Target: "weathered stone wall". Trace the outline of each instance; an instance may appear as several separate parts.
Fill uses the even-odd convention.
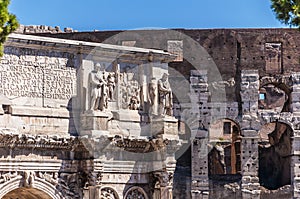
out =
[[[178,135],[177,120],[172,116],[171,111],[163,111],[158,115],[157,110],[153,119],[156,125],[151,126],[149,120],[142,121],[140,114],[145,118],[153,116],[151,111],[155,109],[129,106],[129,101],[125,101],[123,106],[118,107],[118,102],[123,102],[125,94],[130,95],[128,90],[136,88],[135,97],[143,103],[148,103],[147,90],[148,83],[154,83],[154,96],[161,94],[164,85],[169,94],[169,104],[160,104],[157,98],[151,100],[156,108],[160,105],[160,111],[167,108],[171,109],[172,100],[170,88],[167,84],[168,61],[174,59],[173,55],[159,50],[151,52],[151,64],[144,62],[149,62],[150,50],[138,48],[127,48],[111,45],[105,45],[64,40],[24,35],[13,34],[9,36],[5,50],[5,54],[0,63],[0,95],[0,198],[22,197],[27,198],[37,198],[43,193],[54,199],[65,199],[129,198],[172,198],[173,176],[176,165],[175,152],[181,145]],[[110,80],[117,84],[117,92],[123,82],[123,94],[116,92],[115,99],[111,96],[109,105],[101,109],[79,106],[90,100],[91,90],[89,75],[97,64],[101,63],[102,59],[111,60],[117,60],[113,64],[116,80]],[[140,65],[144,64],[152,67],[145,70],[136,70],[131,72],[122,65],[124,59],[128,65]],[[97,88],[109,78],[105,76],[104,68],[98,71],[97,78],[103,73],[104,79],[93,82]],[[94,126],[78,121],[84,118],[84,114],[90,114],[87,123],[95,122]],[[139,89],[143,84],[145,98],[140,97]],[[98,97],[103,99],[108,90],[103,89]],[[123,129],[130,130],[130,136],[121,134]],[[78,114],[76,120],[78,129],[74,129],[74,114]],[[96,53],[89,53],[96,47],[102,48]],[[149,77],[150,81],[138,82],[135,78],[144,80]],[[23,196],[17,193],[22,190]],[[112,129],[113,125],[119,128]],[[134,122],[132,116],[136,116]],[[142,125],[148,127],[142,129]]]
[[[72,113],[71,109],[72,103],[72,99],[76,94],[77,87],[76,72],[79,64],[78,55],[61,51],[53,51],[38,49],[22,48],[6,44],[4,51],[4,55],[1,59],[0,66],[0,89],[1,103],[4,107],[1,107],[0,116],[1,120],[0,124],[0,128],[5,128],[17,132],[31,134],[51,134],[55,132],[59,135],[63,135],[76,134],[76,130],[72,120]]]
[[[300,70],[300,65],[299,56],[297,53],[300,49],[300,32],[296,29],[220,29],[194,30],[176,29],[180,32],[190,37],[200,44],[209,54],[217,66],[224,81],[234,78],[237,86],[240,80],[240,71],[244,69],[250,70],[254,69],[259,71],[259,75],[262,76],[269,74],[274,75],[279,75],[277,70],[267,70],[266,63],[270,61],[270,54],[266,47],[266,43],[277,43],[281,44],[281,48],[280,63],[282,67],[279,72],[279,74],[285,74]],[[68,39],[73,39],[85,41],[102,42],[107,42],[112,36],[116,37],[117,34],[124,31],[100,31],[96,32],[84,32],[53,34],[39,34],[46,36]],[[156,44],[152,38],[147,38],[147,30],[143,31],[127,31],[128,36],[126,40],[135,41],[133,46],[140,47],[144,47],[148,48],[160,46],[161,49],[168,50],[168,44]],[[181,62],[174,62],[169,65],[174,68],[182,74],[188,79],[189,77],[189,71],[194,67],[185,59]],[[239,97],[236,91],[236,87],[226,88],[226,93],[228,101],[238,101]],[[154,30],[155,34],[160,35],[164,35],[164,30]],[[117,41],[114,39],[115,44],[121,45],[123,41]],[[170,37],[170,40],[177,40],[175,38]],[[184,42],[182,47],[185,47]]]
[[[58,107],[63,106],[67,107],[69,100],[76,95],[76,67],[78,67],[76,55],[68,53],[20,48],[5,46],[4,55],[1,60],[0,67],[0,79],[1,83],[0,88],[0,93],[13,100],[14,104],[31,106]]]
[[[217,66],[223,81],[212,82],[213,72],[207,65],[205,70],[189,72],[195,68],[185,57],[184,51],[186,44],[175,40],[179,38],[169,37],[170,41],[162,44],[157,40],[147,37],[148,31],[128,31],[128,37],[125,41],[117,37],[110,38],[123,31],[114,31],[79,33],[49,34],[45,33],[40,35],[69,39],[98,42],[108,41],[114,44],[123,45],[133,45],[138,47],[157,48],[171,51],[178,55],[177,60],[169,65],[178,71],[192,83],[189,91],[195,90],[186,102],[190,102],[192,110],[199,125],[193,129],[189,129],[192,135],[192,174],[190,183],[184,185],[192,188],[191,197],[196,198],[222,198],[229,197],[262,198],[277,194],[286,197],[291,197],[292,190],[295,198],[299,196],[299,136],[298,132],[299,126],[299,76],[296,72],[300,70],[299,52],[300,48],[300,33],[294,29],[241,29],[187,30],[179,29],[178,31],[191,37],[208,52],[209,57]],[[289,183],[291,188],[280,190],[276,193],[262,188],[262,181],[259,174],[260,165],[264,165],[259,158],[259,147],[261,143],[259,131],[264,123],[279,122],[285,123],[291,127],[291,131],[297,132],[291,136],[292,142],[287,142],[291,151],[283,156],[291,156],[290,162],[285,161],[284,167],[289,167],[283,176],[291,176],[291,182],[283,182],[279,186]],[[240,169],[237,179],[231,182],[218,183],[209,177],[208,153],[210,145],[216,144],[209,139],[209,126],[217,119],[229,119],[236,123],[239,130],[240,142]],[[270,84],[282,88],[287,98],[282,109],[259,110],[259,94],[262,87]],[[214,88],[223,88],[226,92],[226,103],[218,101],[211,102],[210,96],[216,93]],[[181,190],[178,194],[187,198],[191,196]],[[185,176],[181,173],[176,174],[182,178],[189,179],[189,172]],[[153,32],[158,35],[164,35],[164,30],[158,30]],[[287,137],[277,136],[279,140]],[[273,150],[279,150],[280,144]],[[181,186],[180,183],[173,186]],[[279,134],[283,132],[278,129]],[[273,133],[268,131],[267,135]],[[177,172],[181,169],[177,167]],[[167,185],[161,182],[163,186]]]
[[[220,68],[223,69],[222,74],[230,73],[234,74],[234,66],[239,56],[238,51],[241,51],[241,65],[246,69],[259,69],[261,73],[264,71],[265,59],[267,55],[264,54],[264,46],[266,42],[275,42],[279,43],[282,42],[283,51],[283,61],[286,68],[292,70],[299,66],[299,62],[298,58],[295,54],[299,48],[299,33],[297,29],[215,29],[201,30],[197,29],[193,30],[177,29],[177,31],[181,32],[191,37],[206,49]],[[81,32],[65,34],[42,34],[42,35],[67,39],[74,39],[86,41],[103,42],[108,38],[123,31],[99,31],[97,32]],[[140,46],[141,44],[135,42],[135,46]],[[134,34],[133,32],[132,40],[136,39]],[[238,43],[240,43],[240,50],[238,47]]]

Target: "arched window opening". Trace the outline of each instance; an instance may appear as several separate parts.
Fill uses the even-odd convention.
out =
[[[215,175],[239,174],[241,170],[241,139],[240,135],[241,135],[238,125],[234,122],[228,119],[223,119],[215,122],[210,126],[209,133],[209,143],[210,151],[208,155],[209,167],[209,176],[212,177],[217,176]]]
[[[260,139],[259,144],[259,180],[261,185],[268,189],[273,190],[277,189],[285,185],[291,184],[291,167],[290,169],[291,162],[292,140],[293,132],[290,126],[286,124],[279,122],[275,122],[273,123],[269,123],[263,126],[259,132]]]
[[[286,85],[282,84],[270,84],[272,83],[261,86],[261,87],[259,91],[259,101],[258,99],[259,109],[261,109],[272,110],[276,112],[288,112],[290,109],[290,91]]]

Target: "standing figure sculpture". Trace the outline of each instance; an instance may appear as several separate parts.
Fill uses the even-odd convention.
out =
[[[95,70],[90,73],[89,82],[90,80],[91,95],[90,106],[90,110],[100,110],[102,111],[106,105],[106,99],[107,95],[106,90],[106,82],[104,77],[101,71],[101,66],[98,62],[95,66]]]
[[[166,73],[164,73],[161,79],[158,80],[158,84],[159,102],[159,115],[167,115],[171,116],[172,114],[172,93],[168,80],[168,74]]]
[[[158,107],[157,109],[158,100],[156,99],[157,95],[157,83],[155,78],[152,78],[150,83],[148,85],[148,104],[147,108],[148,112],[150,115],[154,115],[158,113],[157,112]]]
[[[112,101],[114,100],[114,96],[115,82],[115,78],[113,74],[109,73],[107,79],[107,85],[108,95],[108,99]]]

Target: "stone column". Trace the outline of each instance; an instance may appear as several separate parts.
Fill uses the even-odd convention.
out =
[[[258,175],[258,168],[259,164],[258,159],[258,140],[257,131],[255,130],[242,130],[242,136],[243,134],[241,148],[242,154],[241,152],[242,164],[242,192],[243,198],[260,198],[260,187]]]
[[[292,82],[292,88],[291,99],[291,112],[296,116],[300,116],[300,73],[295,73],[291,76]]]
[[[191,148],[192,154],[192,177],[191,194],[193,199],[201,199],[208,198],[209,196],[209,188],[208,167],[208,137],[207,139],[208,131],[201,130],[203,131],[198,130],[200,131],[197,132],[197,136],[192,142],[192,150]]]
[[[291,182],[293,190],[293,197],[296,198],[300,198],[300,146],[300,96],[300,73],[295,73],[291,76],[292,82],[292,88],[293,92],[291,94],[291,112],[293,113],[294,127],[294,137],[292,147],[292,151],[291,153],[293,154],[291,162]]]
[[[294,133],[294,138],[292,148],[292,154],[295,154],[292,156],[291,165],[291,182],[293,190],[293,197],[296,198],[300,198],[300,135],[300,130],[295,130]]]
[[[173,172],[163,171],[156,171],[153,173],[156,180],[154,190],[153,199],[172,199],[173,197],[172,193],[173,181]]]
[[[152,172],[154,179],[153,184],[154,182],[154,186],[153,199],[172,199],[173,197],[172,188],[173,190],[173,178],[176,167],[176,164],[175,153],[179,148],[181,146],[181,142],[178,140],[169,140],[167,145],[165,146],[165,150],[162,151],[162,155],[161,159],[162,167],[156,170],[157,166],[153,165],[154,171]]]
[[[103,162],[99,159],[95,159],[97,160],[93,160],[93,170],[90,176],[88,176],[90,183],[89,181],[88,193],[90,194],[86,194],[84,199],[100,199],[101,195],[102,180],[102,176],[104,167]],[[102,142],[97,143],[100,145],[105,145],[108,144],[102,141]],[[102,150],[101,148],[100,150]],[[98,153],[97,155],[99,155]]]
[[[258,71],[254,70],[243,70],[242,73],[241,84],[241,88],[242,112],[242,120],[241,124],[242,136],[241,150],[242,150],[241,156],[242,168],[242,194],[243,198],[260,198],[260,187],[258,175],[258,168],[259,164],[258,159],[258,131],[260,127],[260,123],[257,116],[258,108],[259,86],[259,78]]]
[[[191,112],[196,115],[201,116],[194,119],[199,120],[194,122],[197,125],[190,127],[192,128],[191,133],[191,141],[192,163],[192,174],[191,195],[193,199],[200,199],[209,197],[209,189],[208,166],[208,144],[209,140],[208,135],[208,124],[211,119],[211,114],[209,110],[208,100],[210,95],[208,91],[207,74],[207,70],[191,70],[190,85]]]

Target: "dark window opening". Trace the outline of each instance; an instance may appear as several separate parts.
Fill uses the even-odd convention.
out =
[[[2,105],[2,108],[4,112],[4,114],[11,114],[11,109],[10,105]]]
[[[224,122],[223,125],[223,134],[231,134],[231,122]]]
[[[277,189],[285,185],[291,185],[291,166],[292,142],[293,130],[287,125],[283,123],[277,122],[275,123],[270,123],[265,125],[259,132],[261,139],[259,143],[259,168],[258,172],[259,176],[259,181],[262,186],[268,189],[273,190]]]

